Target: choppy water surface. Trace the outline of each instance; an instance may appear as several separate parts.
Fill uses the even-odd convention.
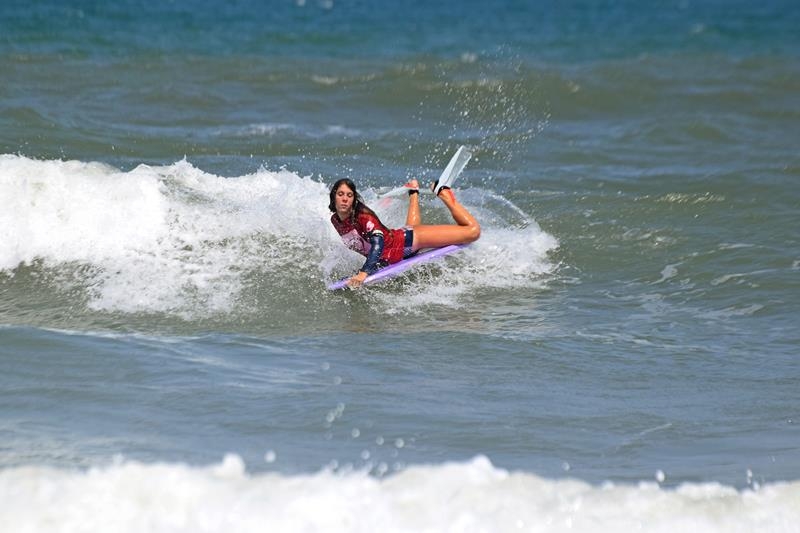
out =
[[[212,8],[196,1],[145,7],[128,2],[10,3],[0,8],[0,347],[0,510],[13,530],[257,531],[267,522],[273,530],[515,531],[665,529],[689,525],[700,531],[799,531],[800,413],[798,208],[800,204],[798,9],[792,2],[535,4],[286,2],[272,7],[245,1]],[[377,287],[342,294],[325,291],[326,283],[359,267],[360,260],[341,245],[327,219],[328,186],[341,176],[356,179],[367,202],[393,227],[405,221],[405,200],[378,200],[381,193],[413,176],[432,181],[461,143],[476,153],[460,179],[457,197],[482,221],[482,239],[464,251]],[[445,224],[446,212],[432,196],[423,196],[423,220]]]

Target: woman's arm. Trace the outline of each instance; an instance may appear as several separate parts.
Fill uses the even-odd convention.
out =
[[[366,277],[379,269],[379,263],[384,247],[384,234],[378,230],[369,235],[370,248],[365,262],[358,273],[350,278],[348,285],[352,287],[357,287],[361,285]]]

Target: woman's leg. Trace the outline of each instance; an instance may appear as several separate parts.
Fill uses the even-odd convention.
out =
[[[439,192],[439,196],[450,212],[457,225],[418,225],[413,227],[414,235],[413,250],[418,250],[424,248],[438,247],[455,244],[465,244],[473,242],[480,237],[480,225],[470,212],[456,200],[452,190],[444,189]]]
[[[419,192],[409,192],[409,203],[406,221],[406,226],[416,226],[421,224],[421,216],[419,204]],[[412,179],[407,185],[411,188],[418,188],[418,183],[416,179]]]

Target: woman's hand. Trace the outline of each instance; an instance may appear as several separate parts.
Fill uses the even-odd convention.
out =
[[[352,288],[352,289],[360,287],[367,276],[367,273],[363,271],[359,271],[358,273],[350,278],[347,283],[348,287]]]

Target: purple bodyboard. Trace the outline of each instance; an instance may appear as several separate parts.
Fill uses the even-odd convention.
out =
[[[461,245],[449,245],[420,252],[413,256],[393,264],[387,266],[370,275],[364,280],[363,285],[373,284],[396,276],[414,265],[425,262],[451,254],[467,246],[465,243]],[[336,290],[346,288],[348,277],[328,285],[328,290]]]

